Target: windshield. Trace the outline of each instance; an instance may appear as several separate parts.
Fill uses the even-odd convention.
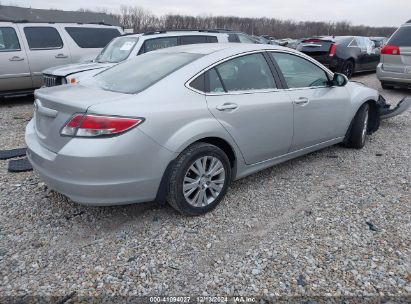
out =
[[[119,37],[110,42],[101,52],[96,58],[95,62],[104,63],[117,63],[122,61],[126,59],[129,55],[138,41],[138,37]]]
[[[183,53],[160,53],[154,52],[137,56],[133,59],[126,61],[100,73],[90,79],[82,82],[82,86],[95,87],[110,91],[131,94],[140,92],[187,64],[197,59],[202,56],[201,54]]]

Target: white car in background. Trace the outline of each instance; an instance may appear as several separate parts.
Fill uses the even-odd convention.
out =
[[[205,31],[167,31],[151,32],[140,34],[127,34],[116,38],[111,41],[92,62],[66,65],[53,67],[43,71],[44,87],[50,87],[69,83],[73,84],[83,79],[92,76],[120,62],[134,58],[139,55],[159,49],[181,45],[204,43],[225,43],[229,42],[229,37],[227,33],[218,33]]]

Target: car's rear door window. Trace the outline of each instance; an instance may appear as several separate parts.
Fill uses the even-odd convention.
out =
[[[275,52],[270,52],[270,56],[275,60],[279,67],[284,77],[287,84],[288,88],[305,88],[312,87],[327,86],[329,82],[329,79],[325,71],[313,63],[305,59],[295,55],[285,53]]]
[[[196,35],[198,36],[181,36],[180,39],[180,43],[181,45],[194,44],[203,43],[207,43],[207,36],[200,36]]]
[[[57,30],[53,27],[40,26],[38,27],[24,27],[24,31],[30,50],[54,49],[58,49],[63,47],[63,42]]]
[[[207,75],[209,83],[208,88],[208,92],[213,93],[217,93],[224,92],[225,90],[220,78],[220,77],[216,71],[216,69],[212,69],[208,71]]]
[[[390,45],[402,47],[411,47],[411,26],[405,26],[398,29],[389,40],[388,45]]]
[[[19,51],[20,49],[20,44],[16,33],[14,28],[8,27],[0,27],[0,52],[15,51]]]
[[[238,43],[240,42],[239,38],[237,34],[228,34],[228,41],[231,42]]]
[[[145,41],[141,51],[138,53],[145,53],[160,49],[176,46],[178,45],[178,38],[176,37],[163,37],[159,38],[149,39]]]
[[[82,27],[65,27],[66,31],[74,41],[80,48],[102,48],[106,46],[111,40],[121,35],[118,29],[114,28],[104,28]]]
[[[268,64],[261,52],[256,54],[244,55],[227,61],[217,66],[216,71],[219,76],[226,91],[230,92],[239,91],[244,91],[268,89],[272,89],[277,88],[272,74]],[[210,89],[211,87],[211,77],[210,79]]]

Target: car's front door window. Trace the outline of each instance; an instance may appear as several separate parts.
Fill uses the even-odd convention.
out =
[[[305,59],[295,55],[284,53],[275,52],[271,52],[270,55],[277,63],[286,81],[288,88],[292,89],[295,88],[303,88],[312,87],[327,86],[329,82],[329,79],[325,71],[316,65]]]

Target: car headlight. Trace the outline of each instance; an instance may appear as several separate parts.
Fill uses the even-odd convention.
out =
[[[61,84],[64,84],[62,85],[67,84],[67,79],[64,77],[62,77]]]
[[[66,79],[66,83],[73,84],[75,84],[79,81],[74,77],[67,77]]]

